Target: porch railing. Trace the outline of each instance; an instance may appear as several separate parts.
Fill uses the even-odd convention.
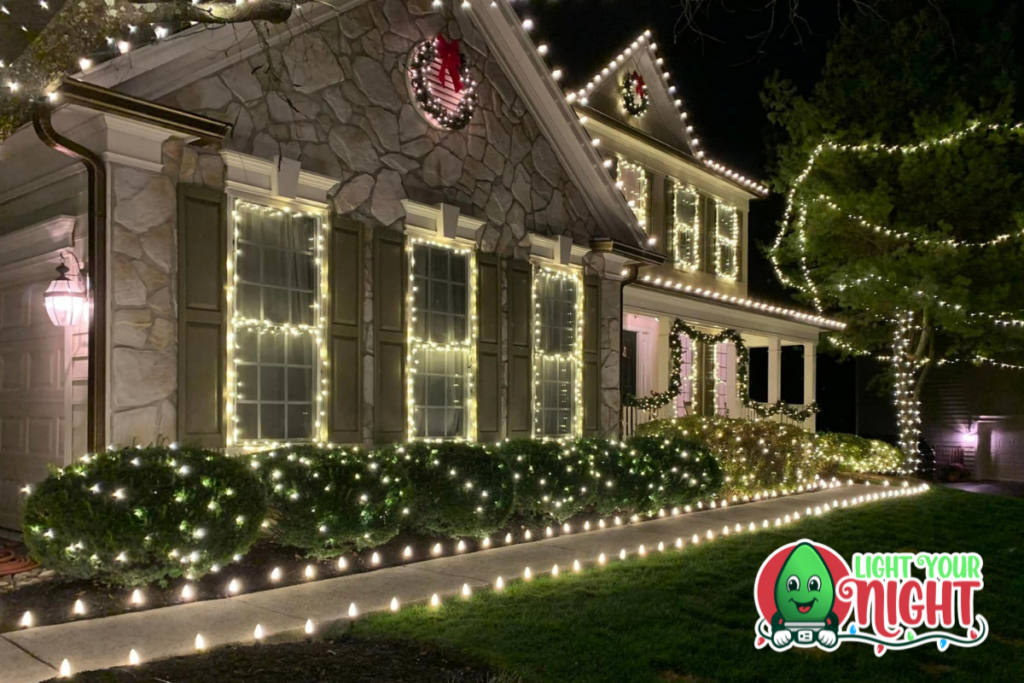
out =
[[[644,410],[636,407],[622,406],[621,431],[622,439],[632,436],[640,425],[655,420],[676,417],[674,402],[654,411]],[[795,420],[782,414],[778,414],[766,419],[773,421],[806,429],[808,428],[806,423]],[[759,418],[753,407],[740,406],[738,417],[753,421],[757,421],[764,418]]]

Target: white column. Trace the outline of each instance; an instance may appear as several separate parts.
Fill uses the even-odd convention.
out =
[[[727,409],[729,417],[741,417],[740,413],[742,404],[737,389],[737,357],[735,344],[727,343],[727,360],[726,383]]]
[[[653,375],[655,383],[654,392],[660,392],[667,391],[669,384],[669,368],[670,350],[669,343],[672,320],[667,316],[659,316],[658,321],[658,331],[656,349],[654,356],[654,368]],[[663,417],[670,417],[674,415],[674,401],[663,408],[659,415]]]
[[[781,342],[779,338],[774,336],[768,336],[768,404],[774,404],[780,400],[781,390]]]
[[[803,398],[804,404],[809,404],[816,400],[816,348],[817,344],[814,342],[806,342],[803,344],[804,356],[804,373]],[[816,430],[816,416],[812,415],[803,425],[808,431],[813,432]]]

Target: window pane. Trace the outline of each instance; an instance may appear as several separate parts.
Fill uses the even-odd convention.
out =
[[[620,157],[617,164],[618,174],[617,179],[622,191],[638,222],[643,229],[647,230],[647,182],[645,169],[641,165],[632,163]]]
[[[284,401],[285,397],[285,375],[284,368],[279,366],[261,366],[259,370],[260,383],[259,384],[259,398],[261,402],[270,401]]]
[[[260,404],[260,433],[259,438],[264,439],[282,439],[286,438],[285,425],[285,406],[282,404]]]
[[[420,348],[414,352],[414,358],[419,361],[416,375],[413,381],[413,399],[417,413],[426,415],[425,419],[417,418],[415,424],[416,436],[431,438],[449,438],[465,436],[464,424],[466,373],[466,350],[437,350]],[[453,419],[454,412],[460,415],[458,420]]]

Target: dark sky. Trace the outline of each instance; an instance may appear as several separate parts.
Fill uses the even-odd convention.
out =
[[[533,18],[535,42],[550,44],[549,63],[563,69],[567,88],[579,87],[646,28],[651,30],[703,145],[710,156],[752,178],[767,178],[765,136],[769,125],[759,97],[765,78],[777,70],[807,93],[821,72],[829,39],[839,30],[834,2],[801,3],[815,7],[800,10],[807,22],[798,38],[786,15],[775,17],[775,29],[762,46],[760,34],[771,26],[772,15],[764,9],[766,0],[712,0],[711,10],[699,17],[699,28],[707,35],[702,39],[695,31],[682,31],[680,0],[517,0],[513,3],[521,17]],[[773,240],[782,205],[780,197],[752,203],[750,222],[752,243]],[[787,294],[776,282],[769,265],[756,248],[751,253],[751,294],[758,298],[786,302]],[[779,0],[787,8],[787,0]]]

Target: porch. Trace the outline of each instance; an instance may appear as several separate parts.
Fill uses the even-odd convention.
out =
[[[621,373],[623,401],[621,430],[624,437],[633,434],[637,427],[651,420],[693,415],[734,417],[754,420],[767,419],[815,431],[815,415],[806,409],[816,400],[816,353],[820,329],[814,324],[785,320],[717,302],[706,302],[640,285],[631,285],[624,291]],[[627,405],[627,396],[642,398],[661,395],[660,407]],[[671,397],[674,374],[678,370],[678,396]],[[679,355],[677,364],[673,362],[673,351]]]

